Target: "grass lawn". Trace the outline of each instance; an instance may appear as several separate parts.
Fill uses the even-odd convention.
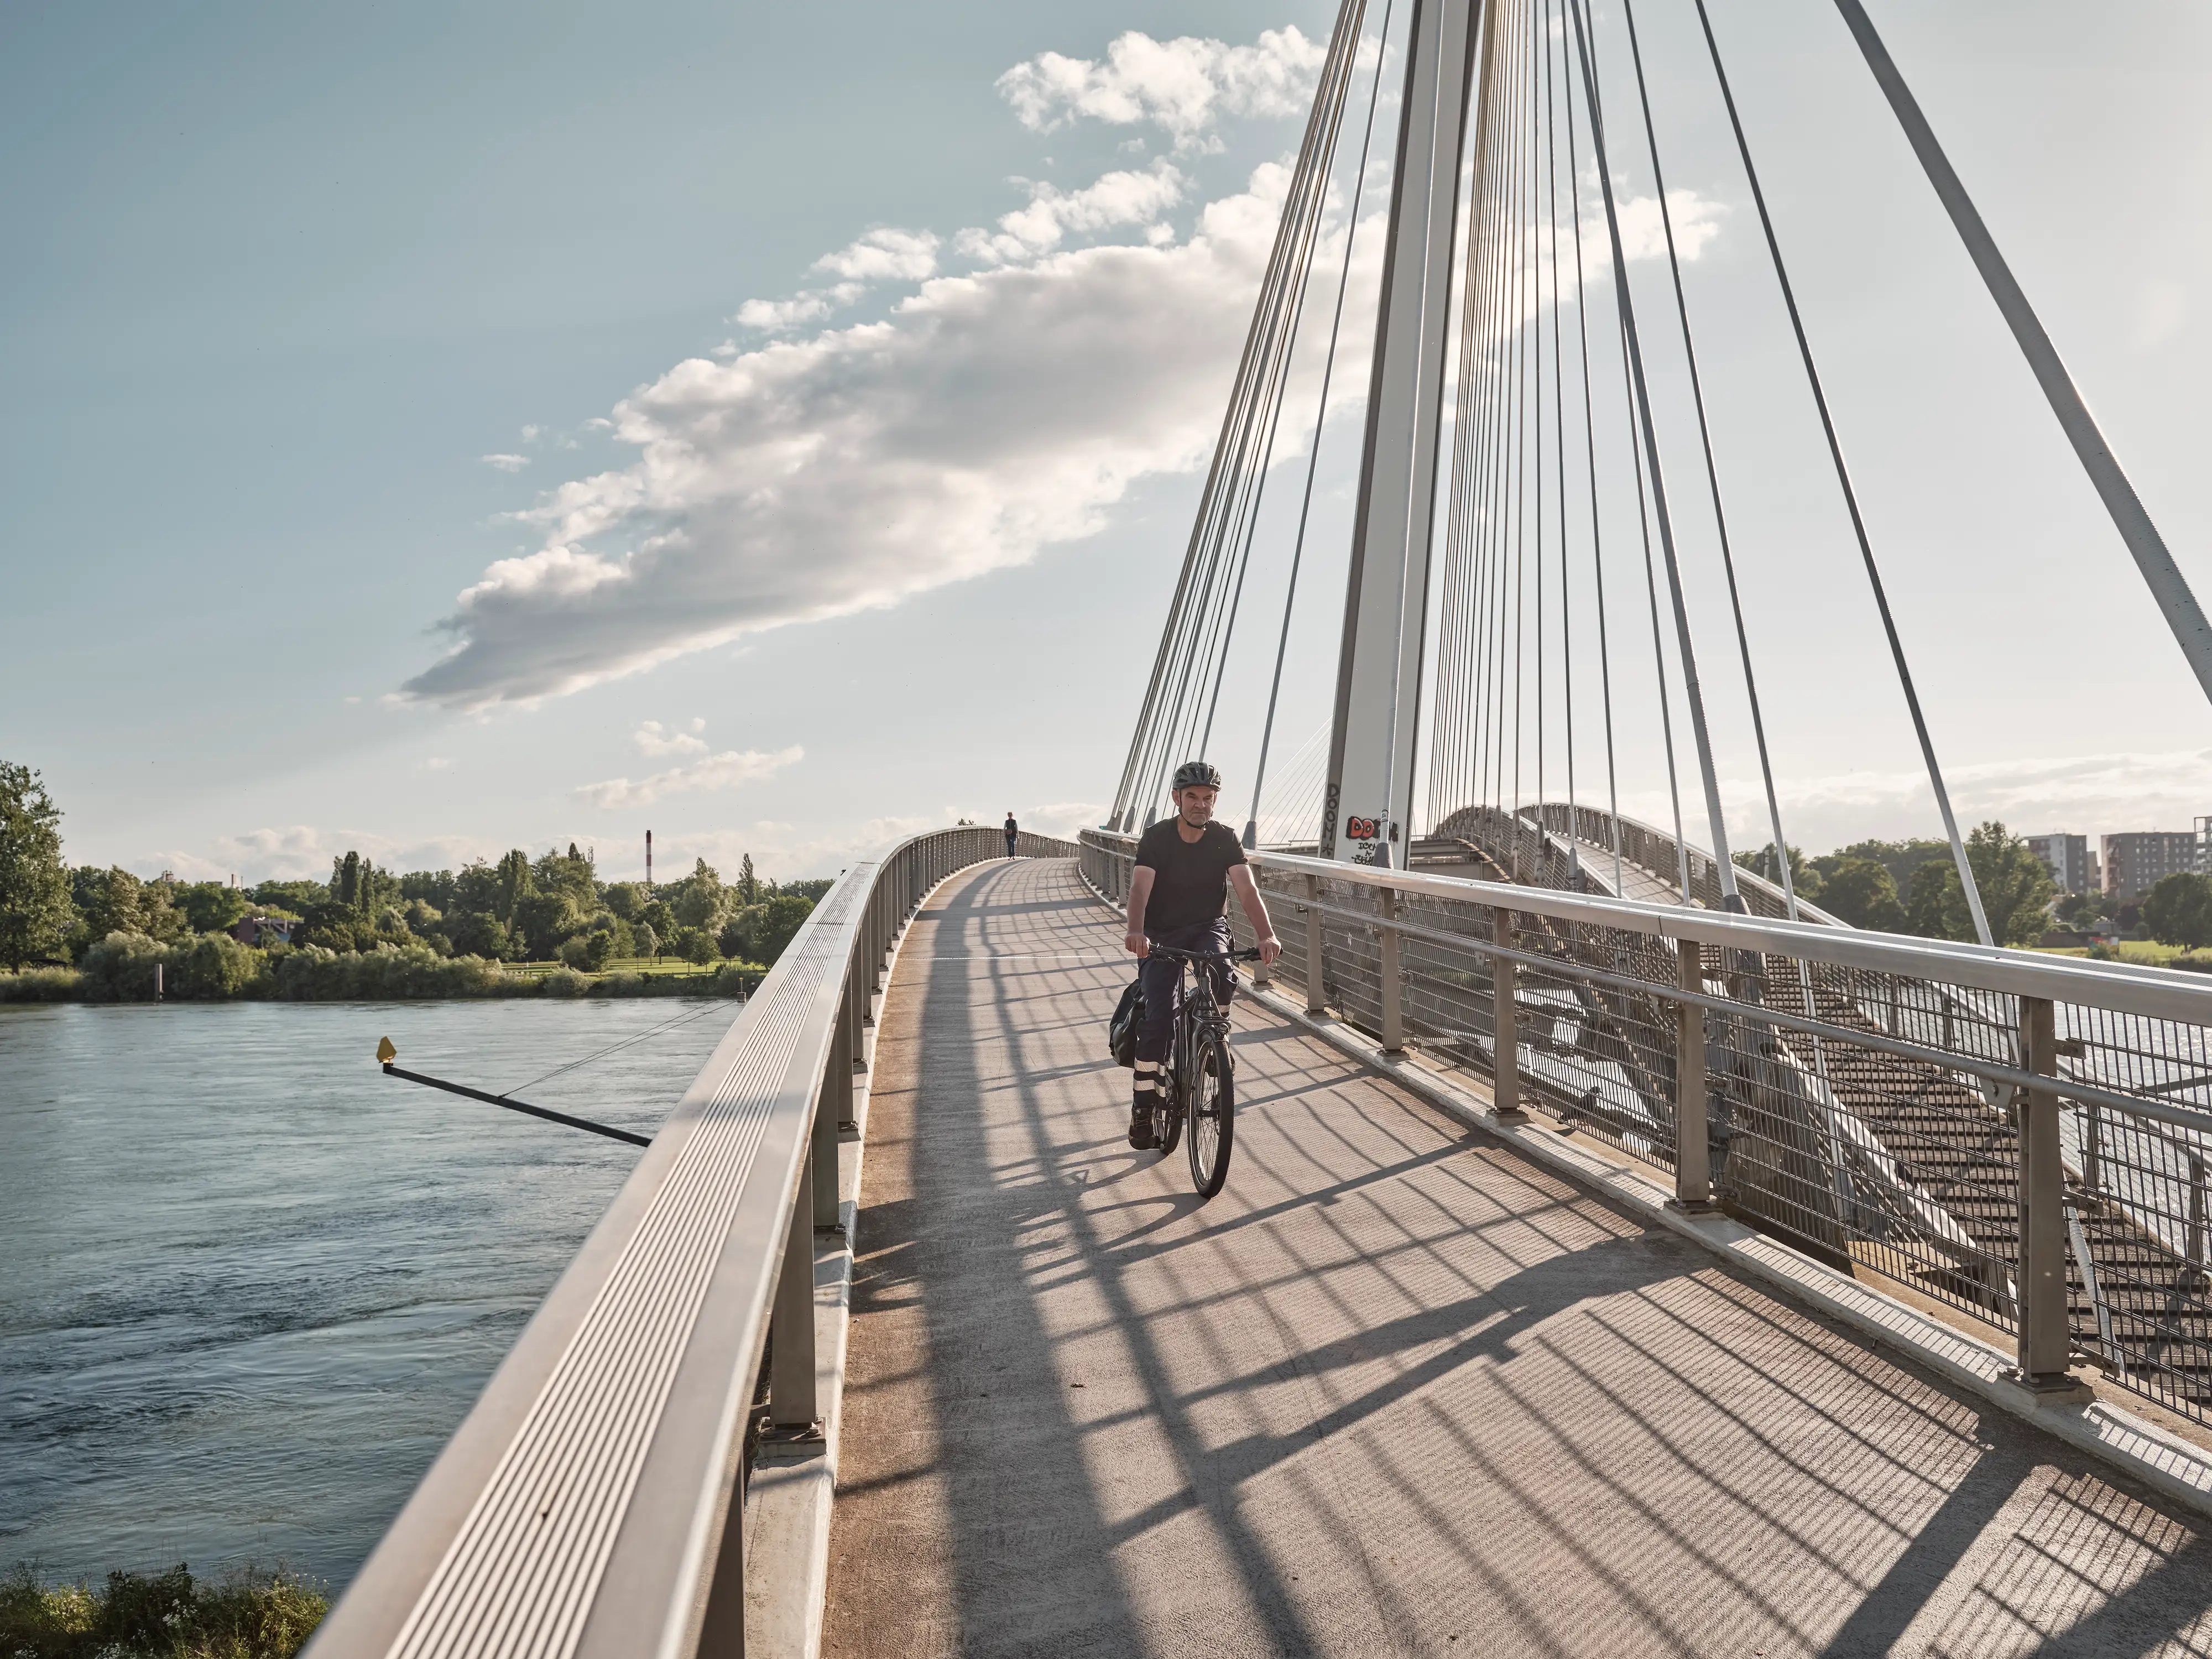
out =
[[[2140,965],[2174,966],[2180,958],[2187,957],[2191,964],[2212,965],[2212,950],[2192,950],[2149,940],[2122,940],[2112,945],[2113,959]],[[2090,951],[2081,947],[2045,949],[2042,953],[2086,958]]]

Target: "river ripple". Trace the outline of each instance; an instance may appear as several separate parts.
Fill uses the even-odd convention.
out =
[[[648,1133],[679,1097],[738,1010],[738,1004],[651,1000],[0,1008],[0,1565],[27,1559],[51,1577],[190,1563],[196,1572],[283,1562],[341,1589],[374,1545],[635,1163],[635,1149],[385,1079],[371,1058],[379,1036],[391,1035],[405,1066]],[[687,1012],[702,1018],[522,1092],[537,1074]]]

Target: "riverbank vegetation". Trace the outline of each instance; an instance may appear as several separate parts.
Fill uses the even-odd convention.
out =
[[[110,1573],[102,1587],[82,1583],[44,1586],[27,1566],[0,1580],[0,1654],[15,1659],[292,1659],[329,1610],[325,1597],[304,1580],[288,1573],[241,1572],[210,1585],[198,1583],[183,1565],[161,1574]]]
[[[1972,941],[1977,937],[1950,846],[1946,841],[1918,838],[1894,842],[1865,841],[1810,859],[1796,848],[1788,848],[1790,880],[1798,896],[1856,927],[1941,939]],[[2057,892],[2047,866],[2000,821],[1978,825],[1966,837],[1966,852],[1994,939],[1999,945],[2033,945],[2051,925],[2051,907]],[[1771,844],[1755,852],[1737,854],[1735,861],[1778,885],[1783,878],[1776,849]]]
[[[329,880],[272,880],[246,887],[66,863],[59,829],[61,816],[35,770],[0,761],[0,1000],[125,1001],[175,998],[308,1000],[528,995],[740,994],[775,963],[830,882],[764,880],[748,855],[730,883],[701,859],[689,874],[672,883],[601,882],[593,859],[574,844],[533,857],[520,849],[457,870],[394,872],[352,850],[334,860]]]

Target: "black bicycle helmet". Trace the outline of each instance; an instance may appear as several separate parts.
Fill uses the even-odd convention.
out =
[[[1203,761],[1193,760],[1182,763],[1176,771],[1172,788],[1177,792],[1191,787],[1206,787],[1218,790],[1222,786],[1221,775],[1214,766]]]

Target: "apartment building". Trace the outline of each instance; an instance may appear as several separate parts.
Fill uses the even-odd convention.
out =
[[[2095,884],[2097,878],[2087,836],[2058,833],[2025,836],[2027,847],[2046,865],[2062,893],[2085,894]]]
[[[2197,870],[2197,834],[2194,830],[2180,832],[2128,832],[2102,836],[2104,891],[2123,902],[2138,896],[2168,875]]]

